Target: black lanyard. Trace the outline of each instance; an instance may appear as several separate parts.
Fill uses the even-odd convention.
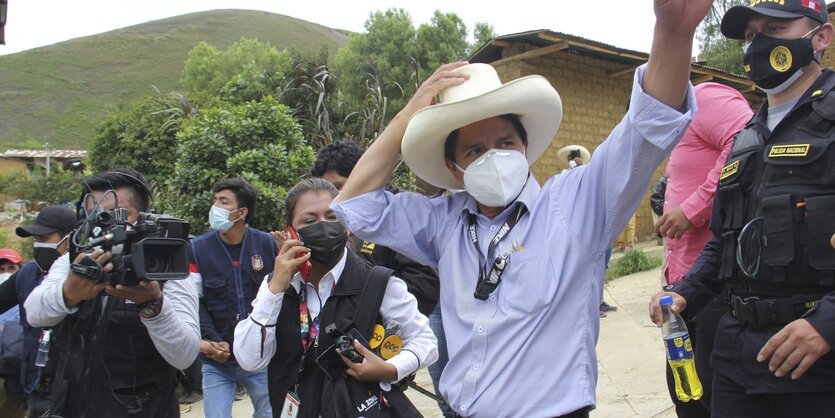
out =
[[[468,228],[469,235],[479,257],[479,274],[478,281],[474,297],[480,300],[486,300],[491,293],[495,290],[501,281],[501,278],[506,267],[509,255],[502,255],[494,257],[492,265],[488,273],[487,268],[487,261],[499,243],[512,229],[526,212],[525,206],[521,202],[510,215],[490,242],[484,263],[480,263],[480,249],[476,230],[477,218],[475,214],[469,214],[468,219],[469,223]]]

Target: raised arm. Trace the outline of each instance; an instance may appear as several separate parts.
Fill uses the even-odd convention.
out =
[[[696,29],[705,16],[712,5],[713,0],[654,0],[654,7],[656,18],[653,40],[647,69],[643,79],[643,87],[645,92],[659,101],[673,108],[679,109],[683,105],[687,90],[689,79],[692,45]]]
[[[440,66],[430,78],[423,82],[415,94],[406,105],[391,121],[380,135],[364,153],[355,166],[335,202],[339,203],[373,190],[380,189],[387,185],[396,166],[401,147],[401,143],[409,120],[414,113],[432,104],[436,95],[444,88],[462,83],[468,76],[454,70],[468,63],[456,62]]]

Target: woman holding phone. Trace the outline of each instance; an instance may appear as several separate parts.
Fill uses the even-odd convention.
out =
[[[385,360],[355,340],[352,348],[363,358],[356,362],[350,361],[333,348],[334,338],[324,331],[331,324],[347,334],[362,295],[363,287],[371,274],[372,266],[358,257],[346,247],[348,233],[329,207],[338,192],[332,184],[321,178],[312,178],[301,181],[288,191],[285,203],[288,237],[282,245],[276,258],[274,271],[265,278],[253,303],[253,310],[249,317],[239,322],[235,330],[234,352],[240,366],[246,370],[258,370],[268,366],[270,401],[278,416],[318,416],[325,412],[320,410],[327,401],[322,399],[326,382],[336,373],[342,373],[361,382],[379,382],[383,399],[390,385],[437,360],[437,342],[428,325],[428,319],[417,311],[417,303],[401,279],[390,276],[379,309],[378,324],[400,324],[398,335],[403,344],[396,354]],[[337,359],[338,372],[333,372],[333,361],[326,365],[328,359]]]

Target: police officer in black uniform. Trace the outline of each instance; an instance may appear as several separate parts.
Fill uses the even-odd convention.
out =
[[[729,288],[728,312],[719,323],[711,364],[714,370],[712,417],[831,417],[835,412],[835,292],[835,252],[829,242],[835,228],[835,92],[835,72],[820,69],[821,56],[833,38],[833,27],[829,22],[826,4],[821,0],[751,0],[751,6],[731,7],[722,19],[721,32],[728,38],[746,40],[744,62],[746,75],[767,94],[767,101],[735,139],[733,149],[721,174],[714,203],[711,227],[715,234],[684,279],[654,296],[649,308],[654,323],[661,324],[660,296],[673,295],[675,309],[692,318],[724,285]]]

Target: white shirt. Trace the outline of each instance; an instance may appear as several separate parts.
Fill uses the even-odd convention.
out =
[[[172,366],[181,370],[188,368],[195,360],[199,351],[200,335],[197,299],[197,290],[192,280],[168,280],[163,287],[164,298],[161,311],[155,318],[141,320],[160,355]],[[41,284],[36,287],[24,303],[26,309],[28,322],[35,327],[49,327],[59,324],[66,316],[76,312],[78,307],[67,308],[63,294],[63,285],[69,274],[69,255],[66,253],[54,262]]]
[[[402,326],[400,336],[405,344],[401,353],[386,361],[397,369],[397,382],[420,368],[434,363],[438,359],[437,340],[428,325],[428,318],[418,311],[416,298],[408,293],[406,283],[393,275],[389,280],[379,312],[385,321],[392,320],[399,322]],[[235,329],[233,352],[239,364],[244,370],[255,371],[266,367],[276,351],[275,327],[267,327],[262,356],[261,337],[262,328],[259,324],[276,324],[283,302],[284,292],[274,294],[268,287],[268,278],[265,278],[256,297],[252,303],[253,311],[247,319],[239,322]],[[304,284],[309,314],[313,318],[317,317],[338,282],[346,264],[347,249],[337,265],[320,280],[318,292],[309,284],[305,285],[297,272],[291,280],[291,285],[298,292]],[[388,389],[386,382],[380,382],[384,389]],[[299,344],[299,341],[281,343]]]

